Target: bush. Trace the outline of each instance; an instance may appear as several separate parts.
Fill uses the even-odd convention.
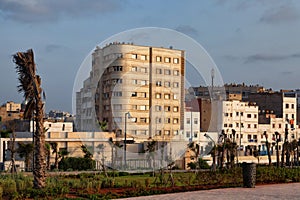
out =
[[[59,163],[59,169],[66,171],[70,169],[75,170],[93,170],[95,168],[96,162],[93,160],[89,158],[83,158],[70,157],[62,159]]]

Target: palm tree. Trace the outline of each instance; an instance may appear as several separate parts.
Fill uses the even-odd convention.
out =
[[[35,115],[36,125],[35,129],[34,138],[34,167],[33,171],[34,181],[34,188],[44,188],[46,184],[46,174],[45,151],[45,137],[43,124],[44,110],[44,105],[42,99],[41,79],[40,76],[36,75],[36,68],[34,60],[34,54],[32,49],[30,49],[25,52],[19,52],[13,55],[13,61],[16,65],[16,70],[19,77],[18,78],[20,84],[18,87],[18,91],[24,93],[24,97],[27,102],[25,110],[24,117],[27,118],[31,117],[31,115],[35,110]]]
[[[45,147],[46,156],[47,160],[46,158],[47,164],[47,170],[50,170],[50,165],[51,151],[51,146],[48,142],[47,144],[46,142]]]
[[[57,169],[58,169],[58,161],[59,157],[58,152],[58,143],[56,142],[51,142],[50,144],[53,151],[52,150],[52,154],[55,154],[55,159],[54,168]]]
[[[196,161],[197,162],[198,162],[198,158],[200,153],[200,149],[199,144],[198,144],[195,142],[190,142],[188,145],[188,147],[193,153],[195,157]]]
[[[147,157],[150,169],[151,168],[153,168],[153,175],[154,173],[154,160],[156,147],[157,141],[153,140],[147,143],[147,147],[146,152],[148,152]]]
[[[29,171],[30,161],[32,158],[32,153],[34,149],[33,146],[33,144],[31,143],[18,142],[18,145],[17,152],[21,158],[25,158],[25,170],[26,172]]]
[[[266,131],[264,131],[263,135],[265,136],[266,142],[266,146],[268,157],[269,162],[269,166],[273,165],[272,164],[270,150],[270,143],[268,141],[268,136]]]

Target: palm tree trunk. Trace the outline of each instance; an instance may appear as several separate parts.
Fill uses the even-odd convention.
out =
[[[36,131],[34,135],[34,140],[35,160],[34,158],[35,166],[33,171],[34,179],[34,187],[37,188],[41,188],[45,187],[45,180],[46,176],[45,169],[46,171],[45,154],[45,136],[43,128],[43,121],[44,115],[43,104],[40,93],[36,96]]]

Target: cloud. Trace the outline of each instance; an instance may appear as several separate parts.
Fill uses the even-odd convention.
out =
[[[261,61],[266,62],[279,61],[294,58],[300,58],[300,54],[298,52],[297,54],[283,55],[279,55],[263,54],[259,54],[251,55],[245,58],[245,62],[243,63],[251,63]]]
[[[275,24],[283,22],[292,21],[299,19],[300,15],[299,16],[299,11],[297,11],[297,9],[289,4],[290,5],[283,5],[274,9],[275,8],[266,10],[260,19],[260,23],[261,22],[272,24]]]
[[[197,36],[199,33],[196,29],[189,25],[180,25],[174,29],[177,30],[175,31],[181,32],[187,35],[192,36]]]
[[[87,1],[77,0],[50,0],[52,1],[44,0],[27,0],[23,1],[17,0],[0,0],[0,10],[1,16],[7,19],[11,19],[17,21],[30,23],[32,22],[36,22],[53,21],[57,20],[61,17],[70,17],[87,16],[119,10],[123,3],[121,3],[115,0],[91,0]]]

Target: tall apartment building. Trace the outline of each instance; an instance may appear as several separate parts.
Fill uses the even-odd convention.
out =
[[[102,122],[107,121],[107,130],[115,133],[119,136],[123,135],[126,127],[126,133],[140,139],[146,139],[150,138],[160,140],[166,140],[171,136],[179,134],[179,130],[183,130],[184,118],[184,88],[185,58],[184,51],[171,48],[154,47],[120,43],[112,43],[102,48],[98,46],[92,55],[92,70],[88,79],[84,81],[84,86],[77,94],[76,104],[77,108],[76,112],[77,126],[78,130],[85,131],[90,131],[97,128],[97,121]]]

